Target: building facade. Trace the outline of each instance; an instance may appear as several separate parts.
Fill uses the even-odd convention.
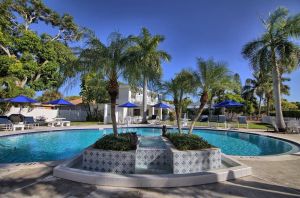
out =
[[[143,88],[131,89],[129,85],[120,85],[119,90],[119,95],[117,99],[117,105],[120,105],[129,102],[133,103],[139,107],[133,108],[124,108],[118,107],[116,108],[116,112],[117,122],[120,123],[124,123],[127,117],[135,118],[135,120],[141,120],[143,112]],[[157,104],[160,100],[161,96],[157,93],[149,90],[147,90],[147,116],[157,115],[160,118],[162,118],[162,111],[163,110],[154,108],[153,105]],[[106,104],[104,107],[104,123],[110,123],[111,121],[110,108],[110,104]]]

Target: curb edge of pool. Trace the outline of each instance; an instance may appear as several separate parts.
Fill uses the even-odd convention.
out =
[[[80,155],[55,167],[53,171],[53,176],[73,181],[78,182],[89,184],[105,186],[124,187],[138,187],[142,188],[165,187],[173,187],[192,186],[220,182],[239,178],[251,175],[252,173],[252,168],[236,160],[222,154],[222,159],[228,163],[235,165],[232,167],[219,169],[196,173],[184,174],[129,174],[125,175],[112,173],[95,172],[86,170],[72,168],[72,166],[80,161],[82,156]]]

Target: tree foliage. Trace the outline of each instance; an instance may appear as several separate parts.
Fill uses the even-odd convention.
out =
[[[186,70],[182,70],[180,73],[176,74],[175,78],[170,80],[171,81],[164,82],[162,86],[165,91],[165,93],[171,96],[172,97],[174,106],[175,106],[175,110],[177,122],[179,133],[181,133],[181,121],[182,111],[184,107],[185,109],[188,103],[188,102],[187,98],[188,94],[193,94],[196,90],[196,85],[197,83],[192,72]]]
[[[3,0],[0,4],[0,69],[1,97],[11,97],[22,93],[27,95],[31,95],[36,91],[55,88],[59,87],[64,81],[64,76],[73,62],[76,60],[76,56],[66,42],[76,41],[82,36],[82,32],[78,26],[73,22],[73,17],[67,14],[60,15],[46,6],[41,0]],[[46,32],[39,34],[31,29],[31,24],[39,24],[43,22],[50,25],[55,29],[59,29],[57,35],[51,35]]]
[[[292,39],[298,39],[300,35],[300,13],[289,17],[288,9],[281,7],[272,12],[266,20],[262,20],[266,31],[257,39],[250,42],[245,45],[242,51],[243,56],[248,59],[254,71],[264,74],[268,74],[272,75],[273,96],[276,115],[276,124],[278,129],[284,131],[286,127],[283,118],[281,102],[281,87],[282,75],[285,73],[289,73],[298,68],[300,57],[300,46]]]
[[[48,90],[44,91],[42,95],[38,98],[38,101],[42,102],[46,102],[58,99],[63,98],[63,94],[58,91],[54,89],[50,90]]]

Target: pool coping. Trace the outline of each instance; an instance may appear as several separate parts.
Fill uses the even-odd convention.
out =
[[[294,153],[288,152],[275,155],[255,156],[244,156],[230,155],[226,155],[233,159],[250,160],[259,160],[274,161],[289,160],[293,160],[293,156],[300,156],[300,141],[288,139],[282,137],[278,137],[276,133],[272,134],[260,134],[266,132],[262,130],[254,131],[250,131],[246,129],[234,129],[216,128],[200,127],[198,126],[193,129],[202,129],[214,131],[225,131],[246,133],[251,134],[265,136],[272,138],[278,139],[284,141],[297,145],[299,151]],[[34,129],[30,130],[18,131],[10,131],[9,130],[10,134],[0,134],[0,138],[2,137],[6,137],[20,135],[32,134],[37,133],[58,132],[68,130],[83,130],[88,129],[95,130],[112,129],[111,125],[90,125],[88,126],[80,126],[58,127],[38,127]],[[23,167],[21,166],[27,167],[31,165],[38,166],[55,166],[62,162],[68,161],[69,159],[64,160],[44,161],[29,162],[11,163],[0,163],[0,168]],[[135,125],[130,125],[129,128],[161,128],[161,125],[148,125],[139,124]],[[166,125],[168,129],[177,128],[170,125]],[[188,129],[186,126],[181,129]]]
[[[81,161],[82,155],[76,157],[61,164],[54,168],[53,173],[54,176],[57,177],[83,183],[106,186],[125,187],[141,187],[139,188],[166,187],[193,186],[197,185],[213,183],[225,181],[239,178],[251,175],[252,173],[252,168],[240,162],[225,155],[222,155],[222,160],[232,165],[232,167],[218,169],[201,172],[197,173],[181,174],[121,174],[98,172],[85,170],[76,168],[72,168],[75,164]]]

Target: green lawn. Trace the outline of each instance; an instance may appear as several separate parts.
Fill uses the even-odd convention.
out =
[[[72,121],[71,124],[71,126],[81,126],[92,125],[96,125],[100,123],[96,121]]]
[[[265,130],[272,128],[272,126],[268,124],[262,123],[253,122],[249,122],[248,126],[250,130],[251,129],[260,129]],[[208,123],[206,122],[196,122],[195,126],[200,126],[207,127],[208,125]],[[175,123],[173,122],[168,121],[166,124],[174,125],[173,124]],[[235,122],[229,122],[229,124],[235,124],[233,125],[237,126],[237,123]],[[240,125],[240,128],[246,128],[246,125]],[[221,123],[220,126],[222,126]]]
[[[249,129],[261,129],[266,130],[272,128],[272,126],[267,124],[254,122],[249,122]],[[94,121],[73,121],[72,123],[71,121],[71,126],[80,126],[95,125],[99,125],[104,124]],[[208,125],[208,123],[206,122],[196,122],[195,126],[200,126],[207,127]],[[168,121],[165,123],[168,125],[174,125],[174,122]],[[240,128],[246,128],[246,125],[240,125]],[[221,124],[220,126],[222,126]]]

